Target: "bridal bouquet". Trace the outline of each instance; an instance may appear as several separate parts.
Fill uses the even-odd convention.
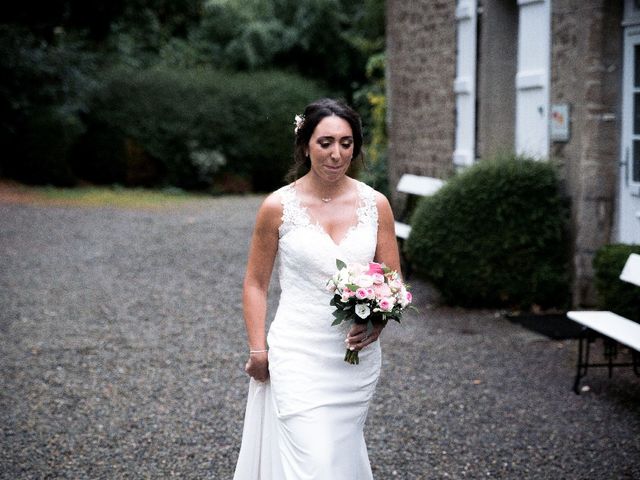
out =
[[[372,329],[374,320],[386,321],[392,319],[399,322],[404,311],[412,301],[412,294],[408,291],[408,287],[401,281],[397,272],[379,263],[371,262],[367,265],[355,264],[348,265],[340,260],[336,260],[337,271],[327,283],[327,289],[334,294],[329,304],[337,309],[332,313],[335,318],[332,325],[338,325],[345,321],[352,321],[359,324],[367,324],[369,333]],[[347,349],[344,360],[351,364],[359,364],[358,352]]]

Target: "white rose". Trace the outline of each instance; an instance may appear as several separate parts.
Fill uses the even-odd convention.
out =
[[[359,317],[363,319],[367,318],[370,314],[370,309],[368,305],[364,304],[357,304],[355,307],[355,312]]]
[[[355,284],[362,288],[368,288],[372,286],[373,284],[373,279],[370,275],[362,274],[364,275],[359,275],[356,279]]]

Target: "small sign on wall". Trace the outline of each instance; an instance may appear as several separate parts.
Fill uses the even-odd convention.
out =
[[[551,140],[557,142],[568,142],[570,138],[570,130],[569,103],[563,103],[561,104],[552,104],[550,112],[550,132]]]

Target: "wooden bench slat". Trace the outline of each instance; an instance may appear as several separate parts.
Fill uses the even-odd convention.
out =
[[[622,272],[619,278],[624,281],[631,283],[635,285],[640,286],[640,255],[636,254],[631,254],[627,260],[624,267]]]
[[[410,174],[403,174],[398,183],[396,190],[400,192],[416,195],[425,196],[433,195],[435,193],[441,188],[445,181],[436,178],[426,177]]]
[[[395,226],[395,232],[396,236],[405,240],[408,238],[411,230],[411,226],[407,224],[400,222],[396,221],[394,222]]]
[[[571,319],[589,328],[615,340],[639,352],[640,352],[640,324],[627,319],[610,311],[568,311],[567,316]]]

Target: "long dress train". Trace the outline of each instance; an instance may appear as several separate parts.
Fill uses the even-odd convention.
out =
[[[368,408],[380,373],[381,355],[379,342],[375,342],[360,352],[360,365],[353,365],[343,362],[348,325],[331,326],[333,307],[328,306],[332,295],[325,288],[327,280],[336,272],[336,261],[366,263],[373,260],[376,248],[378,217],[373,190],[359,181],[357,221],[337,244],[317,223],[312,222],[308,212],[300,203],[293,184],[277,190],[283,206],[282,223],[279,230],[279,271],[281,295],[277,311],[268,333],[270,381],[260,383],[251,378],[241,448],[233,480],[369,480],[373,478],[363,434]]]

